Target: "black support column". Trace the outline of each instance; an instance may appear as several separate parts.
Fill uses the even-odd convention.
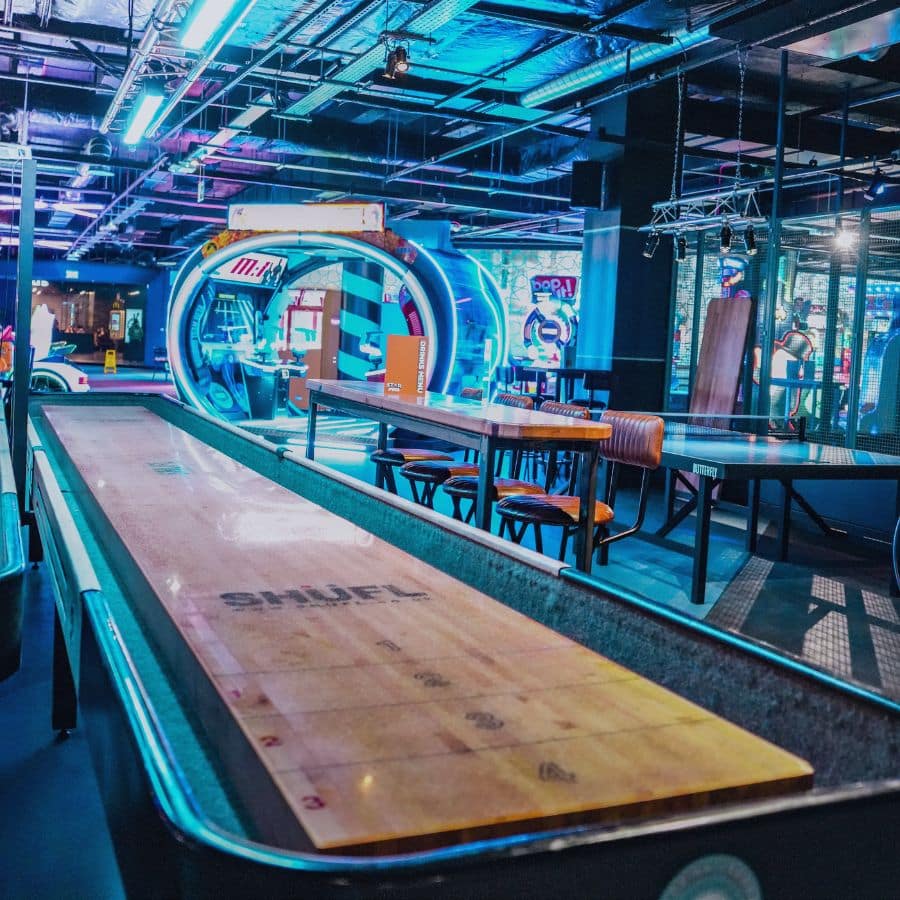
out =
[[[592,148],[591,157],[605,162],[601,209],[586,211],[585,220],[581,321],[577,351],[578,366],[612,369],[619,378],[614,401],[618,409],[662,410],[669,345],[668,323],[671,294],[672,239],[664,235],[652,259],[642,257],[647,235],[637,230],[650,221],[652,203],[669,198],[674,160],[674,133],[676,125],[676,83],[672,81],[652,89],[634,92],[598,106],[591,122],[598,139]]]

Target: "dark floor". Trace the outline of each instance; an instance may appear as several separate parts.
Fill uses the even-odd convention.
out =
[[[51,654],[54,598],[43,568],[26,574],[28,591],[25,609],[22,669],[0,685],[0,896],[5,900],[100,898],[111,900],[124,896],[84,733],[76,729],[66,740],[59,741],[50,726]]]

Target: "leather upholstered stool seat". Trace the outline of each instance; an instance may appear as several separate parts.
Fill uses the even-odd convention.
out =
[[[429,508],[433,508],[434,495],[437,488],[451,477],[465,475],[474,475],[477,481],[479,468],[476,464],[455,461],[451,459],[447,461],[433,460],[412,461],[403,465],[400,470],[400,474],[409,481],[414,501]]]
[[[454,518],[469,522],[473,519],[478,488],[478,476],[462,475],[449,478],[443,485],[444,490],[452,500]],[[544,495],[548,489],[548,483],[542,487],[533,482],[516,478],[495,478],[493,485],[492,503],[510,497],[517,497],[527,495]],[[553,414],[579,418],[589,418],[589,411],[581,407],[575,407],[546,400],[541,409]],[[528,458],[521,453],[518,459],[513,461],[514,471],[518,472],[518,467]],[[468,500],[472,503],[463,518],[461,500]],[[548,480],[555,477],[555,466],[547,467]]]
[[[409,462],[417,461],[452,461],[453,457],[446,453],[419,448],[407,448],[395,447],[383,450],[377,450],[370,454],[369,459],[379,468],[387,489],[391,493],[397,494],[397,489],[394,470]]]
[[[471,521],[474,515],[475,503],[477,497],[479,476],[475,475],[460,475],[452,476],[443,483],[443,490],[451,498],[453,505],[453,518],[460,520]],[[507,497],[531,494],[544,494],[544,488],[531,482],[510,478],[495,478],[493,484],[493,494],[492,498],[494,502]],[[472,501],[469,509],[464,518],[462,513],[461,502],[464,499]]]
[[[498,510],[501,516],[501,537],[508,528],[515,542],[519,543],[526,528],[530,525],[535,526],[535,548],[539,553],[543,553],[541,525],[564,527],[563,544],[559,558],[564,558],[568,530],[578,525],[580,506],[579,497],[567,495],[551,495],[542,493],[538,495],[530,495],[505,498]],[[614,510],[603,501],[597,500],[595,504],[594,519],[594,527],[602,527],[614,519]],[[521,526],[518,537],[513,527],[514,522]]]
[[[477,482],[479,466],[472,463],[446,462],[426,460],[420,462],[412,461],[402,466],[400,470],[401,475],[408,480],[415,502],[433,508],[434,495],[438,486],[455,476],[474,476]],[[533,403],[530,398],[512,394],[498,394],[494,400],[495,404],[525,409],[533,409]],[[516,455],[513,454],[513,468],[516,463]],[[513,474],[517,471],[514,467]],[[500,459],[502,463],[502,453]]]
[[[394,470],[401,467],[409,462],[434,461],[452,461],[454,457],[444,452],[429,450],[421,448],[394,447],[389,449],[373,451],[369,458],[376,466],[377,478],[379,482],[383,478],[385,486],[389,492],[397,494],[397,488]],[[462,389],[459,396],[465,399],[482,400],[483,392],[481,388],[468,387]],[[469,450],[467,450],[464,458],[467,462]]]
[[[599,456],[609,462],[608,483],[605,501],[595,501],[592,520],[594,548],[600,548],[600,564],[606,564],[609,544],[635,534],[643,524],[649,491],[650,472],[659,466],[661,455],[664,427],[664,421],[657,416],[606,410],[600,420],[612,426],[611,438],[599,443]],[[520,544],[528,527],[534,527],[536,550],[543,552],[541,526],[554,526],[563,528],[559,559],[564,560],[568,539],[577,532],[581,503],[577,496],[544,494],[506,497],[497,504],[497,511],[501,518],[500,536],[508,530],[513,541]],[[611,535],[607,527],[613,520],[619,465],[636,466],[642,473],[637,516],[633,526]]]

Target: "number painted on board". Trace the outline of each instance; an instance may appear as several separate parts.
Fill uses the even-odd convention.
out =
[[[415,679],[421,681],[427,688],[440,687],[447,687],[452,683],[439,674],[434,672],[426,671],[424,672],[419,672],[414,675]]]
[[[487,730],[498,730],[504,727],[504,721],[487,712],[479,711],[473,711],[466,714],[465,718],[469,721],[474,722],[476,728]]]
[[[540,764],[538,771],[539,776],[542,781],[552,781],[568,783],[575,783],[577,779],[576,773],[568,771],[553,761],[545,761]]]
[[[304,808],[308,810],[316,810],[325,808],[326,802],[316,795],[306,795],[301,798]]]
[[[263,745],[263,746],[268,748],[282,746],[282,739],[276,735],[265,735],[260,737],[260,741]]]

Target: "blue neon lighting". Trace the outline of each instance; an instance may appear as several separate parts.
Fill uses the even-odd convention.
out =
[[[451,341],[451,346],[454,357],[458,343],[457,307],[455,295],[448,278],[444,270],[437,261],[422,245],[410,240],[409,244],[415,247],[417,251],[430,261],[437,271],[445,287],[453,313],[451,320],[453,329]],[[452,366],[448,370],[443,386],[439,389],[439,393],[447,393],[452,376]]]
[[[476,266],[485,296],[491,300],[495,299],[499,307],[493,302],[488,303],[491,312],[496,324],[498,337],[496,354],[492,369],[492,375],[494,369],[508,360],[510,349],[510,336],[500,288],[492,273],[480,262],[474,257],[468,254],[463,254]],[[492,290],[487,289],[486,280],[490,285]]]

